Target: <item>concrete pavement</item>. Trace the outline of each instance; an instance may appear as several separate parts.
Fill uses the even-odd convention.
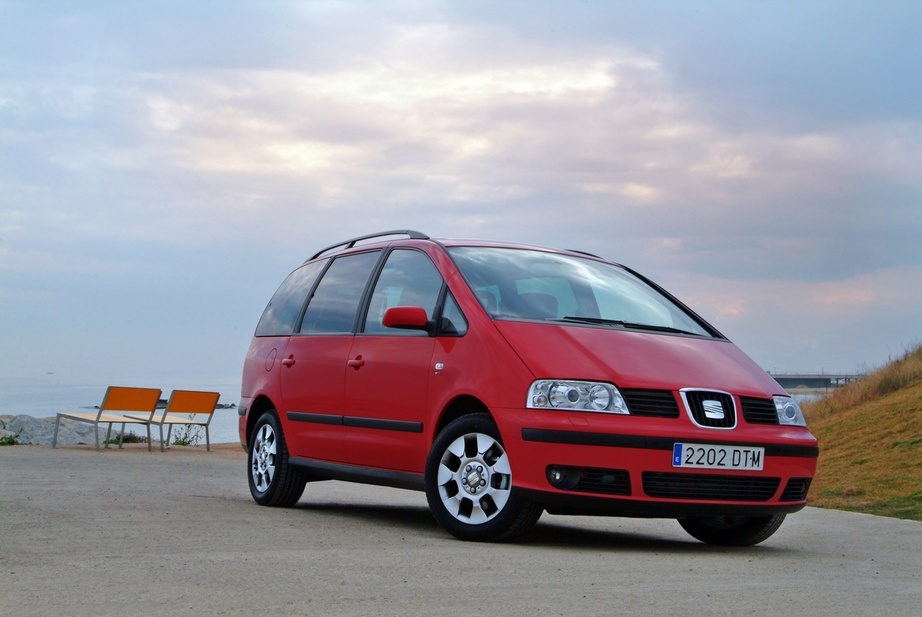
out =
[[[110,615],[660,615],[921,615],[922,600],[922,523],[809,508],[788,518],[779,531],[762,545],[740,549],[710,547],[693,540],[672,520],[603,519],[545,515],[531,534],[516,544],[478,544],[459,542],[440,529],[429,514],[423,493],[334,482],[309,484],[297,508],[279,509],[256,506],[247,492],[245,455],[237,444],[208,453],[201,447],[148,453],[144,445],[95,453],[91,447],[0,446],[0,616],[65,615],[100,617]]]

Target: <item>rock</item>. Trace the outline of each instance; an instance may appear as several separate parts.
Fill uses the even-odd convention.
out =
[[[55,422],[55,417],[41,419],[26,415],[18,415],[4,422],[3,430],[5,434],[12,434],[17,436],[19,443],[23,444],[44,445],[51,445],[54,434]],[[59,429],[57,441],[58,445],[94,444],[94,425],[67,419],[62,419]],[[105,438],[107,424],[98,431],[101,445]],[[113,426],[112,437],[118,437],[117,428]]]

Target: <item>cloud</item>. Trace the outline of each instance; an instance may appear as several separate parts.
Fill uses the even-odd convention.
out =
[[[411,204],[440,204],[449,208],[507,208],[533,216],[565,207],[571,219],[614,219],[614,235],[638,234],[652,239],[682,235],[669,252],[640,254],[640,263],[662,259],[734,278],[744,272],[765,278],[781,273],[815,279],[831,262],[867,270],[894,264],[861,245],[880,241],[893,225],[863,238],[847,220],[870,206],[854,197],[875,184],[905,186],[906,196],[893,203],[875,203],[884,222],[902,216],[921,187],[913,172],[922,148],[918,124],[864,125],[800,132],[755,125],[744,131],[720,124],[702,105],[700,93],[675,88],[674,68],[653,55],[595,41],[556,56],[498,26],[421,24],[382,28],[361,51],[325,68],[178,67],[137,73],[128,81],[83,83],[81,72],[49,98],[40,79],[15,91],[15,107],[45,109],[43,115],[19,129],[22,141],[33,137],[54,153],[45,164],[74,173],[117,174],[113,192],[145,209],[169,212],[153,221],[208,220],[221,210],[253,220],[255,203],[264,216],[290,218],[306,211],[316,215],[333,210],[361,211],[371,201],[398,214],[415,212]],[[192,182],[173,197],[152,205],[130,185],[117,185],[119,174],[155,176],[166,188]],[[576,245],[597,244],[590,226],[572,228]],[[240,225],[217,223],[230,235]],[[98,206],[122,211],[121,201]],[[903,223],[918,229],[918,216]],[[512,51],[506,58],[486,50]],[[858,245],[861,261],[850,258]]]
[[[884,358],[919,340],[922,330],[913,316],[922,304],[922,286],[915,284],[922,279],[922,265],[897,267],[826,282],[800,282],[783,279],[767,281],[717,278],[686,273],[673,273],[666,277],[673,292],[751,354],[767,369],[802,370],[860,371],[869,368],[869,355],[856,355],[854,349],[876,350],[875,358]]]
[[[628,264],[689,294],[710,318],[750,339],[758,357],[794,359],[761,333],[777,328],[817,342],[811,357],[823,357],[823,344],[842,338],[825,323],[854,331],[877,312],[902,325],[911,319],[896,306],[917,296],[888,297],[885,284],[918,288],[922,226],[922,119],[914,107],[917,40],[892,9],[844,8],[820,31],[790,17],[823,14],[823,10],[758,5],[730,13],[707,5],[406,3],[301,3],[186,5],[48,7],[39,3],[8,3],[0,32],[0,290],[29,292],[71,283],[137,286],[130,273],[193,289],[192,279],[207,281],[211,296],[245,296],[249,320],[287,270],[318,246],[378,229],[412,227],[439,236],[494,238],[584,249]],[[6,308],[11,322],[29,317]],[[836,54],[845,38],[857,46]],[[872,72],[860,59],[874,58]]]

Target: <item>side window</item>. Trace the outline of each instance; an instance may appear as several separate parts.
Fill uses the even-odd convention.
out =
[[[307,296],[327,261],[322,261],[305,265],[291,273],[283,282],[271,299],[258,323],[255,335],[260,337],[265,336],[289,336],[293,331],[297,320]]]
[[[377,281],[372,295],[365,323],[364,333],[384,333],[398,335],[410,335],[425,336],[425,332],[387,328],[382,324],[384,312],[389,308],[395,306],[415,306],[424,308],[430,320],[434,318],[443,281],[441,276],[429,258],[420,251],[405,249],[397,249],[390,253]]]
[[[330,266],[318,285],[309,303],[299,332],[311,334],[320,333],[352,333],[354,320],[369,276],[381,252],[375,251],[336,258]]]
[[[455,336],[462,336],[467,333],[468,323],[456,301],[450,292],[447,292],[439,332],[442,335]]]

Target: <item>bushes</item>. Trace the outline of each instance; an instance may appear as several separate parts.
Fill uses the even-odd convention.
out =
[[[20,445],[19,436],[18,434],[9,434],[0,436],[0,446]]]
[[[137,435],[134,431],[130,431],[125,433],[121,441],[123,444],[128,443],[147,443],[148,441],[147,436]],[[117,434],[104,443],[110,444],[110,445],[119,443],[119,437]]]
[[[200,426],[189,424],[177,426],[175,434],[173,437],[173,445],[186,446],[196,446],[200,442],[202,435],[202,427]],[[192,417],[190,414],[190,420]]]

